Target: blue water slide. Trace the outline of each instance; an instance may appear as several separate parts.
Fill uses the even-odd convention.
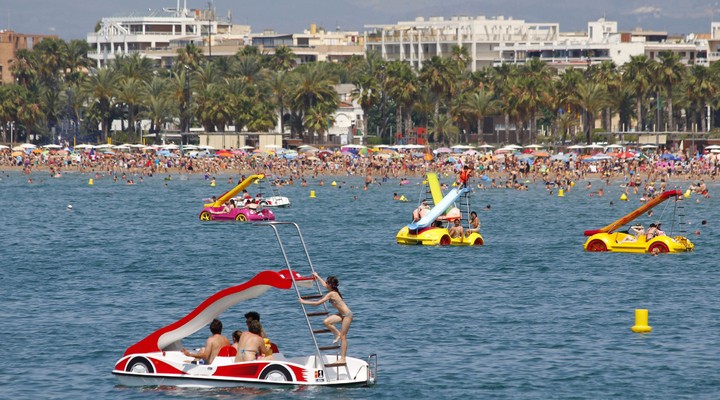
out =
[[[444,198],[423,217],[417,222],[408,225],[408,230],[415,230],[424,228],[429,226],[440,216],[463,194],[470,191],[469,187],[461,189],[452,188]]]

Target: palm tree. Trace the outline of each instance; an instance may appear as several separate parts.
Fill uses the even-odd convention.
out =
[[[509,141],[510,116],[515,113],[515,106],[516,102],[511,97],[512,90],[514,83],[519,75],[519,71],[517,66],[513,64],[501,64],[500,66],[494,67],[489,75],[491,89],[498,97],[501,103],[501,110],[504,114],[505,136],[505,140]],[[520,127],[516,126],[516,132]]]
[[[537,133],[536,124],[536,117],[538,110],[544,107],[549,101],[548,92],[549,86],[553,72],[545,62],[534,57],[521,68],[521,74],[522,78],[518,81],[522,88],[521,102],[527,110],[530,124],[530,142]]]
[[[460,106],[460,111],[475,118],[477,122],[477,128],[478,138],[482,138],[483,132],[482,125],[483,127],[482,121],[484,117],[495,114],[500,111],[501,103],[495,97],[494,93],[490,91],[480,89],[463,98],[463,100]]]
[[[411,117],[412,105],[419,91],[419,83],[416,74],[409,64],[401,61],[395,61],[389,63],[386,68],[388,81],[387,83],[389,96],[398,106],[398,110],[396,114],[396,132],[399,133],[403,132],[402,125],[402,120],[405,119],[405,132],[411,131]]]
[[[592,135],[594,128],[596,114],[607,104],[609,100],[607,92],[601,84],[591,81],[587,81],[576,87],[576,92],[573,98],[574,102],[585,110],[585,121],[584,121],[586,140],[586,144],[592,144]]]
[[[202,54],[200,49],[196,46],[191,43],[184,48],[178,49],[175,63],[173,64],[173,68],[176,73],[178,73],[183,70],[185,66],[189,67],[193,71],[197,69],[204,58]]]
[[[430,60],[426,61],[419,73],[419,80],[430,89],[435,95],[436,100],[434,114],[434,118],[438,118],[441,102],[451,97],[453,94],[461,72],[456,62],[450,58],[446,58],[437,56],[433,56]]]
[[[642,105],[653,83],[652,66],[654,62],[644,55],[631,56],[630,61],[623,65],[623,82],[632,88],[636,96],[636,110],[637,124],[636,129],[638,132],[643,130]]]
[[[142,82],[148,82],[153,75],[153,70],[154,68],[153,63],[150,59],[141,56],[137,53],[133,53],[131,56],[123,55],[115,59],[114,66],[116,71],[122,79],[134,78],[135,79]]]
[[[444,144],[457,142],[459,130],[451,116],[447,114],[443,113],[434,118],[433,117],[431,133],[428,134],[433,137],[434,141],[444,143]]]
[[[303,122],[304,126],[309,130],[312,136],[310,137],[314,138],[314,134],[318,133],[321,143],[325,143],[324,134],[332,123],[334,123],[334,119],[331,113],[329,113],[321,107],[311,107],[305,114]],[[311,142],[315,142],[312,138]]]
[[[355,64],[351,64],[351,81],[355,87],[351,93],[352,97],[357,100],[363,111],[362,130],[364,135],[368,135],[368,121],[371,108],[377,104],[382,100],[384,82],[386,78],[384,75],[385,64],[377,53],[373,52],[368,52],[364,61]]]
[[[172,112],[175,108],[172,103],[171,97],[167,95],[170,84],[168,79],[156,76],[146,83],[143,90],[144,96],[142,103],[143,107],[138,115],[143,118],[151,119],[151,131],[158,132],[165,123],[171,122],[176,114]]]
[[[300,125],[302,136],[302,128],[304,125],[304,116],[310,109],[318,107],[327,107],[333,110],[337,108],[338,101],[337,93],[334,88],[336,81],[335,77],[331,76],[324,63],[315,63],[313,64],[305,64],[295,70],[293,85],[290,95],[291,108]]]
[[[673,90],[674,86],[681,82],[687,70],[685,66],[680,61],[680,56],[670,51],[663,51],[659,53],[659,62],[654,65],[654,74],[657,81],[664,89],[664,93],[667,99],[668,115],[668,121],[670,130],[675,130],[673,110]]]
[[[89,93],[90,101],[95,105],[99,115],[102,128],[102,141],[108,140],[111,110],[113,106],[115,93],[115,89],[119,80],[119,76],[110,68],[100,68],[95,74],[91,75],[85,83],[83,90]]]
[[[285,108],[287,104],[287,96],[290,85],[287,72],[283,70],[279,70],[275,71],[269,71],[266,79],[264,79],[270,90],[273,96],[275,106],[279,116],[279,124],[280,132],[284,134],[284,120]]]
[[[280,46],[275,49],[274,53],[270,59],[270,66],[272,70],[277,71],[286,71],[290,70],[294,68],[296,64],[296,56],[289,47],[285,46]]]
[[[144,84],[140,79],[133,77],[129,77],[121,80],[116,96],[116,101],[123,104],[127,107],[128,119],[128,141],[134,141],[134,133],[138,133],[135,128],[135,117],[137,110],[137,106],[142,103],[145,95]]]
[[[603,86],[608,93],[613,97],[617,95],[619,90],[623,87],[620,76],[615,64],[611,61],[606,60],[596,65],[591,66],[588,72],[590,77],[595,81]],[[609,103],[603,111],[604,117],[602,120],[604,130],[609,131],[612,129],[611,124],[611,103]]]
[[[430,116],[433,115],[434,108],[436,103],[435,94],[426,87],[422,85],[419,90],[418,95],[415,101],[412,106],[413,110],[419,115],[424,127],[426,132],[428,132]]]

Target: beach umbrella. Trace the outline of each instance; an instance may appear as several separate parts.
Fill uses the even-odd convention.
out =
[[[300,153],[311,153],[319,151],[319,149],[315,147],[307,145],[301,148],[300,147],[298,148]]]
[[[479,146],[478,147],[486,149],[494,148],[496,146],[493,146],[488,144],[484,144]]]
[[[0,145],[0,149],[8,149],[11,147],[4,145]]]
[[[475,147],[468,145],[455,145],[450,147],[452,148],[450,149],[461,150],[465,150],[472,149]]]
[[[532,149],[539,149],[545,147],[537,144],[532,144],[530,145],[525,146],[525,148]]]
[[[29,143],[24,143],[20,145],[21,148],[26,149],[33,149],[37,147],[36,145]]]
[[[362,145],[348,144],[348,145],[344,145],[340,148],[343,149],[347,148],[352,149],[363,149],[367,147]]]
[[[62,148],[62,146],[54,144],[46,144],[48,145],[44,145],[41,147],[48,149],[58,149]]]
[[[704,147],[704,149],[709,150],[720,149],[720,145],[712,145]]]
[[[21,157],[25,155],[25,153],[21,151],[15,151],[11,153],[12,158],[13,157]]]
[[[573,149],[577,150],[578,149],[583,149],[587,147],[583,145],[571,145],[573,146],[568,146],[567,149]]]
[[[622,152],[617,154],[617,157],[623,159],[631,159],[636,157],[636,155],[634,153],[630,152]]]
[[[199,144],[198,149],[207,150],[215,150],[215,147],[210,145],[200,145]]]
[[[250,150],[255,148],[253,146],[245,145],[244,146],[240,146],[239,149],[244,150]]]
[[[539,151],[537,150],[533,152],[532,155],[536,157],[549,157],[550,155],[548,152],[544,151]]]
[[[479,152],[473,149],[469,149],[471,150],[467,150],[462,153],[464,155],[475,155],[480,154]]]
[[[445,147],[441,147],[433,151],[433,153],[438,154],[450,153],[453,151],[449,148]]]
[[[426,147],[427,146],[416,144],[407,144],[409,145],[404,145],[404,148],[409,149],[422,149]]]
[[[282,146],[274,144],[267,144],[269,145],[264,145],[263,148],[270,149],[278,149],[282,148]]]
[[[75,149],[91,149],[96,147],[90,144],[80,144],[76,146],[75,145]]]

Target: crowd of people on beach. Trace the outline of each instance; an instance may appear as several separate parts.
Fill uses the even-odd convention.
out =
[[[150,151],[117,152],[113,154],[97,154],[93,152],[43,151],[31,151],[21,154],[0,151],[0,169],[20,169],[28,175],[46,171],[54,178],[59,178],[66,172],[106,174],[129,184],[143,181],[143,176],[158,174],[184,174],[201,173],[211,180],[217,175],[249,173],[261,173],[273,178],[276,185],[293,184],[298,181],[305,186],[312,184],[323,185],[323,176],[365,176],[365,190],[373,183],[397,182],[401,185],[409,183],[408,177],[422,177],[427,172],[434,172],[444,176],[461,176],[469,167],[472,172],[460,183],[480,190],[502,188],[527,191],[529,183],[542,182],[550,194],[560,189],[570,191],[575,181],[601,178],[609,183],[618,180],[627,181],[627,188],[637,194],[640,190],[645,198],[665,189],[671,181],[685,181],[691,190],[708,196],[706,180],[715,181],[720,164],[719,154],[709,153],[693,157],[688,156],[666,157],[667,151],[646,152],[642,158],[623,159],[615,158],[589,162],[581,156],[565,157],[527,157],[519,153],[465,155],[461,154],[441,154],[429,157],[422,153],[399,152],[391,157],[375,153],[361,156],[345,152],[326,152],[322,157],[301,155],[292,159],[268,153],[251,153],[235,154],[230,157],[192,157],[177,150],[163,155]],[[600,197],[605,193],[600,187],[595,193]]]

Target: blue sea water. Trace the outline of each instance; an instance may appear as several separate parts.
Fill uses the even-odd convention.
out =
[[[45,173],[34,173],[32,185],[18,172],[3,172],[0,178],[1,233],[0,238],[0,319],[3,360],[0,364],[0,398],[88,399],[261,398],[508,398],[657,398],[720,399],[720,285],[720,265],[713,250],[718,249],[718,197],[686,199],[684,211],[691,230],[700,229],[700,235],[686,233],[696,245],[695,253],[657,256],[583,252],[584,230],[602,227],[638,206],[637,196],[621,203],[619,181],[608,186],[604,197],[590,196],[582,182],[562,197],[548,194],[540,183],[530,183],[530,191],[492,190],[475,192],[472,201],[481,218],[486,246],[469,248],[398,246],[394,234],[408,222],[421,190],[419,177],[401,187],[396,180],[362,190],[362,177],[326,177],[326,186],[284,186],[279,193],[292,199],[293,207],[276,210],[277,219],[299,223],[317,271],[322,275],[336,274],[340,279],[342,292],[355,315],[349,335],[349,354],[361,358],[375,352],[380,357],[377,386],[351,389],[306,388],[297,390],[137,388],[121,387],[110,371],[125,349],[158,328],[179,319],[216,291],[245,281],[261,270],[283,268],[283,260],[271,229],[247,223],[200,222],[198,216],[204,198],[220,194],[233,186],[225,181],[238,175],[219,175],[216,188],[200,175],[153,176],[131,187],[104,176],[88,186],[89,175],[71,172],[56,180]],[[226,334],[245,325],[242,315],[249,310],[260,311],[265,329],[286,355],[310,354],[310,344],[300,309],[292,292],[274,291],[237,306],[222,315]],[[631,331],[635,308],[648,308],[652,334],[636,334]],[[208,332],[205,328],[183,342],[187,347],[201,346]],[[408,196],[410,203],[392,202],[393,192]],[[673,212],[660,205],[654,217]],[[717,194],[718,186],[711,183],[711,194]],[[595,189],[605,183],[593,181]]]

